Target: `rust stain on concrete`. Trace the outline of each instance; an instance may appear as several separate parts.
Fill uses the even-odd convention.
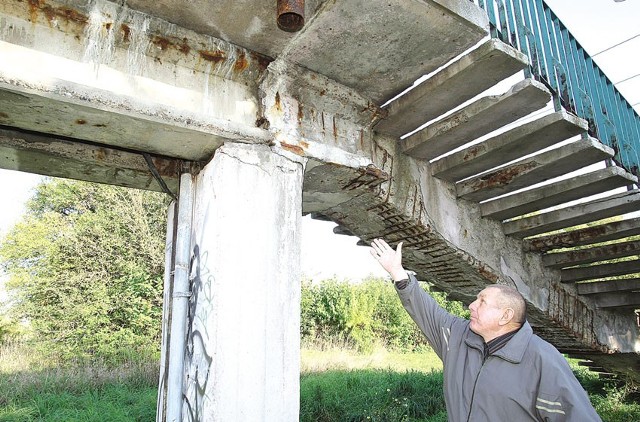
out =
[[[122,38],[125,43],[131,42],[130,41],[130,36],[131,30],[129,26],[123,23],[121,26]]]
[[[227,59],[225,52],[221,50],[199,50],[199,54],[202,59],[213,63],[218,64],[223,61]]]
[[[240,73],[247,69],[249,65],[249,63],[244,52],[240,52],[240,53],[234,64],[233,70],[237,73]]]
[[[481,145],[470,148],[463,156],[463,161],[467,161],[472,159],[476,157],[483,149]]]
[[[29,10],[30,19],[32,23],[36,23],[38,19],[39,14],[42,13],[50,24],[56,20],[60,20],[66,23],[71,23],[83,26],[87,24],[89,20],[88,16],[72,8],[64,6],[56,7],[49,5],[48,6],[44,0],[28,0],[27,3]]]
[[[496,171],[480,178],[479,180],[472,184],[473,189],[476,190],[505,186],[512,182],[515,178],[537,166],[536,162],[530,162]]]
[[[303,147],[299,145],[294,145],[283,142],[280,143],[280,144],[282,148],[293,153],[297,155],[304,156],[305,152]]]

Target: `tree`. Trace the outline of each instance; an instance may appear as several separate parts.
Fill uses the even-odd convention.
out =
[[[37,187],[34,197],[28,202],[26,215],[8,234],[0,246],[0,258],[9,277],[7,288],[13,301],[12,312],[30,322],[36,338],[42,340],[48,349],[74,356],[86,356],[113,359],[124,353],[144,354],[159,349],[164,261],[167,197],[157,193],[68,180],[48,180]]]

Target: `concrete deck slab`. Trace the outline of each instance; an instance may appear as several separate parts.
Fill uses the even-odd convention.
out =
[[[564,283],[576,282],[590,280],[595,280],[608,277],[615,277],[629,274],[640,273],[640,260],[636,259],[634,260],[612,263],[565,269],[561,270],[561,282]]]
[[[473,140],[513,122],[529,114],[542,108],[550,101],[551,95],[544,85],[532,79],[527,79],[518,83],[502,95],[484,97],[445,118],[430,125],[401,141],[403,152],[415,158],[430,160],[462,146]]]
[[[582,224],[625,214],[640,209],[640,191],[636,189],[631,191],[601,199],[533,216],[510,221],[503,223],[504,234],[518,238],[522,238]]]
[[[446,0],[426,1],[404,0],[343,0],[325,2],[306,26],[286,47],[280,57],[326,76],[359,92],[363,95],[381,104],[401,92],[422,76],[434,71],[443,64],[472,47],[488,34],[488,21],[485,13],[471,3]],[[275,8],[275,0],[269,4]]]
[[[616,166],[611,166],[596,171],[587,173],[573,178],[567,179],[526,191],[480,204],[482,216],[497,220],[504,220],[555,206],[560,204],[587,197],[637,183],[637,177]]]
[[[379,132],[395,137],[399,137],[413,130],[432,119],[436,118],[477,95],[524,68],[528,62],[525,55],[496,39],[490,39],[480,46],[458,59],[389,104],[386,108],[388,115],[376,125],[375,129]]]
[[[623,279],[586,283],[576,283],[576,287],[579,294],[585,295],[610,292],[631,291],[640,291],[640,279]]]
[[[551,253],[543,256],[543,261],[544,265],[553,268],[564,268],[577,265],[588,264],[604,260],[626,257],[636,255],[640,255],[640,241],[629,241],[627,242],[622,242],[601,246],[563,252]]]
[[[522,157],[558,143],[586,131],[587,127],[586,121],[569,114],[564,111],[560,111],[514,128],[487,140],[433,162],[432,175],[441,179],[453,182],[490,170],[498,166]]]
[[[581,229],[569,231],[562,233],[526,239],[523,242],[523,250],[528,251],[547,252],[551,250],[603,242],[620,239],[640,234],[640,218],[633,218],[624,220],[616,221],[605,224],[596,225]]]
[[[559,176],[570,173],[595,163],[600,162],[614,156],[614,151],[593,138],[579,140],[571,143],[525,159],[491,172],[482,174],[470,179],[457,183],[456,188],[457,196],[469,200],[478,202],[516,191]]]

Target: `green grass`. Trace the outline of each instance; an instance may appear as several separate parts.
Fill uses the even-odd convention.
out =
[[[64,391],[34,392],[28,400],[17,400],[0,409],[0,421],[7,422],[48,421],[53,422],[107,422],[136,421],[145,422],[155,420],[155,412],[157,391],[156,387],[120,384],[112,384],[99,387],[89,388],[83,391]]]
[[[301,376],[301,395],[300,422],[322,422],[343,421],[347,422],[366,421],[417,421],[446,422],[447,418],[442,393],[442,372],[425,373],[417,371],[405,372],[396,372],[389,370],[334,370],[321,373],[311,373]]]
[[[58,422],[114,422],[135,421],[146,422],[155,420],[158,373],[158,363],[127,362],[115,368],[98,363],[90,365],[67,362],[53,362],[31,349],[21,346],[0,348],[0,422],[28,422],[35,421]]]
[[[433,352],[399,353],[378,348],[373,353],[365,354],[334,347],[323,347],[322,350],[305,348],[301,352],[302,359],[300,422],[397,422],[401,421],[422,422],[434,422],[447,421],[443,398],[441,364]],[[114,369],[101,364],[88,365],[53,362],[26,349],[0,347],[0,422],[30,422],[34,421],[55,422],[150,422],[155,420],[157,387],[157,363],[127,362]],[[628,386],[621,386],[599,380],[596,375],[570,361],[583,387],[589,391],[592,403],[605,422],[640,422],[640,404],[631,400],[632,392]]]

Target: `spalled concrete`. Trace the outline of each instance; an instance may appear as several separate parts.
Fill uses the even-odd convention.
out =
[[[637,189],[631,191],[584,203],[520,219],[516,219],[505,223],[503,227],[506,235],[522,238],[587,223],[636,211],[640,200],[640,193]]]
[[[589,138],[579,140],[534,156],[520,160],[514,163],[460,182],[456,184],[456,192],[459,197],[474,201],[482,201],[518,190],[580,169],[595,163],[601,162],[614,155],[613,150],[594,139]]]
[[[637,182],[637,178],[619,167],[615,166],[610,166],[602,169],[590,172],[567,179],[516,194],[486,202],[480,204],[483,217],[499,220],[504,220],[579,199],[610,191],[623,186],[630,186]]]
[[[471,146],[435,161],[432,170],[432,175],[441,179],[453,182],[490,170],[498,166],[553,145],[570,138],[583,132],[587,127],[586,121],[561,111],[542,117],[531,122],[525,123],[477,144]]]

